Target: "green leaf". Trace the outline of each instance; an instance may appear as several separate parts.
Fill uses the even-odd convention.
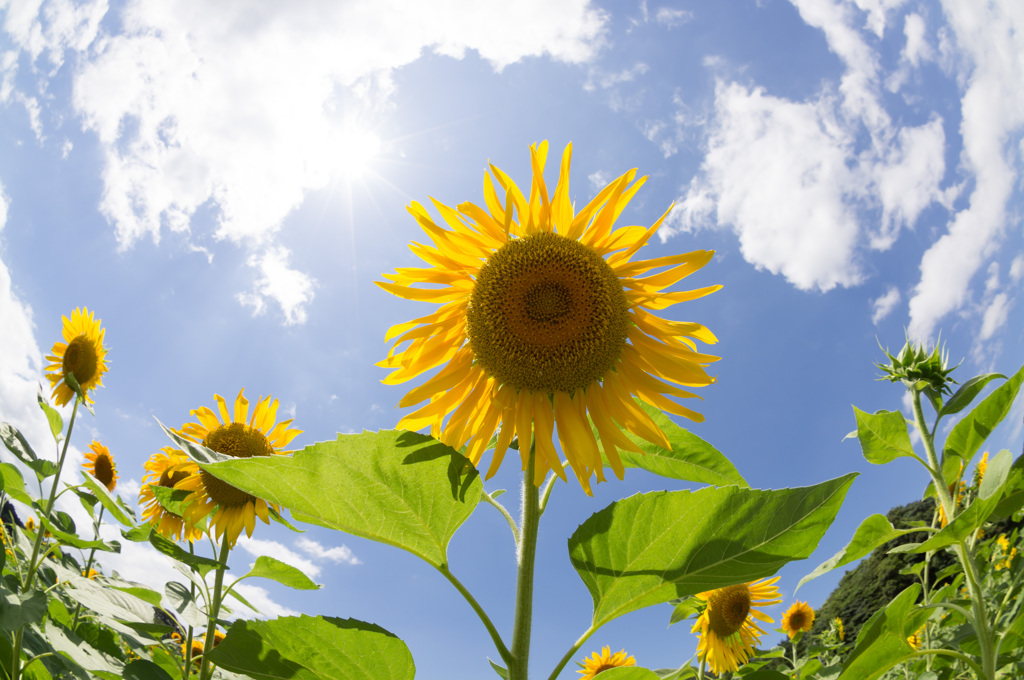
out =
[[[61,582],[71,587],[66,591],[70,597],[98,614],[120,621],[147,623],[153,623],[153,606],[147,601],[127,592],[107,587],[87,578],[77,576],[61,576]]]
[[[789,680],[790,677],[776,670],[763,668],[757,670],[752,673],[743,676],[744,680]],[[800,677],[813,677],[813,674],[802,672]]]
[[[822,563],[810,573],[802,578],[794,590],[794,595],[803,584],[835,569],[846,565],[866,555],[878,547],[897,537],[910,533],[920,532],[920,529],[907,529],[899,530],[895,529],[885,516],[880,514],[874,514],[865,519],[857,529],[851,541],[831,558]]]
[[[981,446],[995,428],[1009,412],[1024,379],[1024,365],[1009,380],[995,390],[956,424],[946,439],[944,446],[944,457],[955,456],[963,461],[964,466],[968,465]]]
[[[977,376],[967,381],[952,395],[939,412],[938,417],[940,418],[958,413],[968,406],[986,385],[993,379],[1000,378],[1006,379],[1006,376],[998,373],[990,373]]]
[[[232,672],[245,674],[257,680],[295,679],[300,680],[412,680],[415,670],[412,657],[405,643],[379,626],[351,619],[344,620],[331,617],[310,617],[305,615],[262,621],[235,621],[224,640],[208,654],[215,664]]]
[[[703,602],[696,597],[692,597],[681,600],[673,600],[674,608],[670,620],[669,625],[673,625],[680,621],[694,617],[699,614],[703,607]]]
[[[37,401],[46,416],[54,440],[58,445],[63,439],[63,422],[60,413],[53,408],[48,402],[43,394],[41,385],[37,393]]]
[[[56,524],[50,521],[39,512],[39,518],[42,525],[62,544],[81,549],[94,549],[106,552],[120,553],[120,545],[117,541],[87,540],[81,538],[76,534],[67,532],[57,528]]]
[[[184,508],[184,500],[193,492],[182,489],[177,489],[156,485],[151,485],[151,488],[158,503],[167,511],[179,516],[183,516]]]
[[[865,459],[874,464],[885,464],[899,457],[915,457],[909,435],[906,420],[902,413],[893,411],[880,411],[873,414],[868,414],[854,406],[858,436]]]
[[[45,636],[55,651],[59,652],[76,664],[87,671],[112,673],[115,677],[119,677],[124,665],[121,661],[95,649],[72,632],[64,630],[58,625],[46,627]]]
[[[189,553],[172,541],[163,537],[155,532],[151,532],[148,540],[155,549],[162,553],[171,557],[179,562],[194,568],[203,576],[219,566],[219,561]]]
[[[16,631],[24,626],[41,622],[47,613],[47,594],[41,591],[33,590],[27,593],[16,594],[8,591],[0,595],[0,630],[12,632]]]
[[[840,680],[873,680],[893,666],[917,655],[906,639],[920,628],[930,616],[930,610],[914,607],[920,592],[920,584],[913,584],[898,595],[885,608],[874,615],[861,629],[854,649],[847,658]]]
[[[134,518],[129,516],[116,501],[115,497],[107,490],[106,486],[102,484],[94,477],[85,471],[81,471],[86,486],[113,517],[124,526],[131,527],[135,527],[135,523]]]
[[[346,532],[405,549],[439,568],[447,565],[446,547],[458,527],[469,517],[478,502],[482,487],[478,474],[466,458],[453,449],[423,434],[397,431],[339,435],[336,441],[319,442],[292,455],[230,460],[214,463],[199,461],[202,468],[238,488],[289,509],[294,519]]]
[[[122,586],[108,582],[106,586],[134,596],[156,607],[161,607],[162,599],[162,595],[154,590],[140,586]]]
[[[168,581],[165,586],[165,593],[168,601],[173,609],[184,623],[195,628],[203,628],[207,625],[208,619],[200,610],[189,588],[176,581]]]
[[[729,459],[708,443],[677,424],[666,413],[638,400],[638,404],[663,432],[671,445],[671,449],[665,449],[630,433],[626,435],[643,450],[644,454],[621,450],[619,456],[625,468],[640,468],[661,476],[674,479],[718,486],[737,485],[743,487],[749,486]]]
[[[504,680],[508,680],[509,676],[506,668],[496,663],[492,660],[488,658],[488,661],[493,670]]]
[[[15,465],[8,463],[0,463],[0,484],[2,484],[2,490],[11,498],[27,505],[31,505],[32,499],[27,493],[24,486],[24,481],[20,471]]]
[[[268,578],[295,589],[306,590],[318,589],[322,586],[315,583],[305,574],[295,567],[274,558],[266,556],[259,556],[250,571],[241,578],[254,577]]]
[[[1013,463],[1013,457],[1009,450],[1003,449],[996,454],[988,463],[984,476],[979,487],[978,496],[982,499],[987,499],[997,494],[1001,494],[1006,483]]]
[[[7,423],[1,423],[0,428],[0,437],[9,451],[36,473],[37,477],[41,481],[56,473],[57,465],[49,460],[39,459],[22,434],[15,428]]]
[[[779,490],[758,490],[735,487],[706,488],[695,491],[670,491],[639,494],[611,504],[585,521],[568,541],[571,561],[593,597],[594,605],[593,625],[597,627],[627,612],[712,589],[770,576],[786,563],[809,556],[833,520],[856,474],[850,474],[814,486]]]
[[[623,667],[611,668],[600,672],[601,680],[660,680],[659,676],[649,669],[637,667]]]
[[[124,667],[122,677],[126,680],[174,680],[164,669],[149,660],[138,659],[128,664]]]

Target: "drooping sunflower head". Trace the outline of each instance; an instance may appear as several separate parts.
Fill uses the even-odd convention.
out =
[[[233,418],[229,413],[225,400],[219,395],[215,395],[218,413],[206,406],[190,412],[199,422],[187,423],[177,432],[212,450],[232,457],[245,458],[288,454],[292,452],[283,450],[301,431],[290,427],[292,419],[275,424],[279,401],[270,397],[259,399],[249,417],[249,401],[243,397],[244,389],[236,397]],[[206,517],[218,540],[226,540],[233,547],[242,529],[251,537],[257,515],[269,524],[269,514],[267,502],[218,479],[191,461],[180,468],[187,475],[174,483],[174,488],[192,492],[184,501],[184,518],[188,527],[193,527]]]
[[[663,290],[703,267],[714,253],[702,250],[641,260],[632,259],[657,231],[667,212],[650,227],[630,226],[615,228],[615,221],[644,181],[634,169],[610,183],[578,213],[569,197],[570,144],[564,151],[558,181],[550,193],[543,175],[547,154],[547,142],[531,147],[533,177],[527,194],[494,165],[484,181],[485,207],[465,202],[454,209],[435,201],[445,226],[437,225],[423,206],[415,202],[408,208],[434,245],[411,244],[411,248],[429,267],[398,269],[377,285],[398,297],[441,304],[432,314],[390,328],[386,340],[395,342],[386,359],[377,365],[394,370],[383,382],[396,385],[438,368],[433,376],[407,393],[398,406],[424,405],[401,420],[398,426],[413,430],[429,427],[432,434],[453,447],[463,447],[476,465],[494,436],[498,435],[487,477],[496,473],[513,438],[518,437],[524,467],[533,442],[536,453],[535,482],[539,484],[550,469],[566,479],[554,442],[556,430],[562,451],[587,494],[591,478],[604,481],[602,451],[620,480],[624,472],[618,450],[641,451],[627,432],[669,449],[668,440],[635,399],[670,413],[700,421],[704,417],[674,400],[697,396],[681,387],[706,386],[714,381],[704,369],[718,358],[697,352],[696,341],[715,343],[717,338],[701,324],[666,320],[652,312],[709,294],[721,286],[670,292]]]
[[[707,606],[695,623],[691,632],[699,633],[698,655],[702,662],[706,660],[710,668],[717,674],[727,671],[735,671],[750,658],[754,647],[765,633],[753,619],[771,623],[773,619],[757,609],[754,605],[767,606],[780,603],[781,599],[775,584],[780,577],[724,587],[698,594],[699,598],[707,602]]]
[[[781,627],[791,640],[799,632],[809,632],[813,624],[815,617],[815,612],[807,603],[797,601],[784,613],[782,620]]]
[[[83,464],[83,468],[86,472],[94,477],[112,493],[116,487],[118,477],[115,464],[107,447],[94,439],[89,447],[90,451],[84,454],[86,460]]]
[[[101,320],[94,318],[94,313],[83,307],[74,309],[70,319],[64,316],[62,333],[64,342],[55,343],[51,355],[46,358],[52,363],[46,367],[46,373],[53,389],[53,397],[57,405],[62,406],[68,403],[74,396],[74,392],[65,381],[69,374],[77,381],[89,403],[94,403],[88,392],[102,385],[102,375],[108,371],[106,363],[106,349],[103,343],[105,331],[101,326]]]
[[[196,526],[186,524],[183,517],[165,508],[157,499],[152,487],[156,486],[173,489],[177,483],[182,481],[191,474],[185,468],[192,461],[180,450],[165,446],[161,451],[151,456],[144,465],[147,472],[143,478],[139,496],[143,519],[155,527],[157,532],[164,537],[193,542],[201,537],[203,532]]]
[[[581,668],[578,672],[582,676],[577,680],[591,680],[600,673],[613,668],[635,666],[636,662],[634,657],[626,654],[624,649],[617,653],[611,655],[609,646],[603,646],[601,653],[594,652],[590,658],[585,658],[583,663],[576,662]]]

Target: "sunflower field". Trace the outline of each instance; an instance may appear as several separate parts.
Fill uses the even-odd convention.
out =
[[[408,209],[431,243],[410,245],[422,264],[385,274],[377,286],[400,297],[433,305],[431,312],[388,331],[385,384],[414,383],[399,404],[413,409],[391,430],[340,435],[294,451],[287,448],[300,431],[278,416],[278,399],[215,395],[176,427],[162,426],[167,438],[147,463],[139,499],[120,498],[116,462],[104,444],[93,440],[81,471],[64,466],[76,422],[102,403],[102,378],[109,371],[105,331],[93,310],[74,309],[48,359],[49,394],[41,388],[37,399],[54,441],[30,442],[7,422],[0,429],[8,455],[0,466],[4,549],[0,601],[0,679],[117,678],[164,680],[199,678],[412,680],[415,664],[407,644],[377,623],[318,615],[245,620],[231,607],[250,606],[235,585],[256,577],[298,590],[319,588],[304,572],[271,556],[258,557],[249,572],[229,582],[225,574],[239,535],[271,521],[292,529],[307,523],[405,549],[434,568],[475,613],[494,647],[461,652],[487,656],[497,678],[527,680],[535,609],[534,580],[539,528],[557,479],[582,494],[638,468],[696,488],[641,493],[615,501],[583,522],[568,538],[569,560],[594,601],[588,628],[566,634],[564,657],[551,669],[532,668],[534,677],[633,680],[734,677],[752,679],[1015,678],[1024,666],[1024,593],[1019,524],[1024,508],[1024,459],[1004,450],[987,454],[987,437],[1010,412],[1024,379],[1024,367],[1009,375],[956,376],[941,348],[908,343],[877,366],[907,411],[852,412],[851,425],[867,462],[880,465],[911,457],[928,471],[931,518],[898,527],[882,515],[867,516],[842,550],[809,572],[799,585],[879,551],[908,556],[907,585],[855,627],[838,616],[823,623],[806,601],[782,602],[776,574],[783,565],[810,557],[835,519],[855,473],[800,488],[758,489],[724,454],[670,417],[701,421],[701,413],[681,403],[715,382],[707,369],[719,358],[703,351],[717,337],[700,323],[666,320],[658,311],[717,292],[717,285],[667,291],[711,261],[709,250],[643,260],[643,247],[657,232],[667,212],[649,226],[615,227],[618,216],[644,183],[634,169],[608,184],[580,209],[568,199],[572,146],[565,148],[553,188],[544,179],[547,143],[529,148],[533,172],[527,191],[492,165],[482,204],[433,205],[441,221],[416,202]],[[472,512],[499,512],[517,548],[512,637],[503,634],[448,561],[448,544]],[[695,643],[674,669],[645,669],[624,649],[590,647],[591,636],[612,620],[657,604],[667,623],[687,625]],[[180,577],[159,591],[98,570],[98,556],[122,546],[99,536],[102,522],[119,525],[122,541],[144,542],[173,561]],[[522,469],[522,514],[517,519],[487,483],[503,464]],[[84,528],[56,506],[59,497],[77,498],[93,522]],[[787,607],[778,623],[762,610],[778,603]],[[785,644],[766,650],[769,631],[785,635]]]

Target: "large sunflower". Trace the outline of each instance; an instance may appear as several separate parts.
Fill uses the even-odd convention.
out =
[[[636,666],[635,657],[627,655],[624,649],[617,653],[611,655],[609,646],[604,646],[601,653],[594,652],[590,658],[585,658],[583,663],[577,663],[581,668],[578,672],[582,676],[577,680],[592,680],[595,676],[604,671],[614,668],[632,666]]]
[[[805,602],[796,601],[784,614],[781,623],[781,627],[791,640],[797,633],[801,631],[805,633],[810,631],[815,619],[815,611]]]
[[[250,418],[248,400],[243,397],[244,388],[236,398],[233,419],[229,414],[226,402],[220,395],[215,395],[220,416],[207,406],[190,411],[199,421],[185,424],[178,432],[212,450],[229,456],[242,458],[287,454],[292,452],[281,450],[302,431],[289,428],[291,419],[275,424],[279,401],[270,397],[259,399]],[[250,538],[254,529],[256,515],[269,524],[268,505],[266,501],[242,491],[202,470],[193,460],[179,468],[188,475],[177,482],[175,488],[193,492],[183,500],[185,523],[191,528],[212,513],[209,526],[218,539],[224,538],[233,547],[243,527]]]
[[[56,404],[62,406],[68,403],[74,396],[74,392],[65,382],[66,376],[71,373],[80,386],[88,403],[94,403],[88,393],[91,389],[102,386],[102,376],[108,369],[105,361],[106,350],[103,344],[105,330],[101,328],[101,321],[94,318],[94,314],[84,307],[73,310],[70,320],[64,316],[62,334],[65,342],[55,343],[52,350],[53,355],[46,358],[53,363],[46,367],[47,377],[51,383]]]
[[[147,472],[143,478],[139,498],[143,519],[149,521],[160,535],[180,541],[183,538],[191,543],[202,536],[202,532],[197,526],[187,526],[183,518],[163,507],[157,500],[152,486],[171,488],[191,474],[183,468],[192,461],[181,450],[170,447],[163,447],[160,452],[152,455],[144,465]]]
[[[775,584],[780,577],[729,586],[698,594],[699,598],[708,602],[707,607],[694,624],[691,632],[699,632],[698,654],[701,661],[706,660],[711,670],[718,674],[728,671],[735,671],[750,658],[754,646],[760,642],[760,636],[766,633],[757,624],[754,619],[772,623],[773,619],[754,608],[754,604],[764,606],[776,604],[782,602]]]
[[[536,484],[551,470],[566,478],[552,439],[556,427],[563,452],[588,495],[591,475],[603,482],[601,448],[620,480],[624,473],[617,449],[641,451],[622,430],[669,449],[667,438],[634,399],[634,395],[657,408],[700,422],[703,416],[671,399],[697,396],[680,388],[712,384],[704,368],[718,357],[698,353],[694,339],[713,344],[717,338],[700,324],[665,320],[651,313],[716,291],[720,285],[689,291],[662,292],[706,264],[714,252],[702,250],[644,260],[631,259],[658,229],[668,212],[649,228],[631,225],[613,230],[613,223],[644,181],[633,169],[607,186],[577,214],[568,193],[571,144],[565,148],[558,182],[550,194],[543,178],[547,142],[531,147],[533,176],[528,198],[505,173],[492,165],[490,169],[505,195],[503,203],[490,175],[484,175],[485,209],[467,202],[456,210],[434,201],[448,229],[435,223],[422,205],[414,202],[408,209],[435,245],[411,244],[411,249],[430,266],[423,268],[400,268],[377,285],[400,297],[442,304],[434,313],[391,328],[385,338],[396,342],[380,366],[395,369],[383,382],[396,385],[444,365],[432,378],[407,393],[398,406],[428,403],[400,420],[399,427],[416,430],[429,426],[432,434],[453,447],[467,446],[467,455],[476,465],[494,435],[498,435],[487,477],[495,474],[514,436],[518,436],[524,467],[532,439],[537,449]]]
[[[89,447],[90,451],[84,454],[86,460],[83,464],[83,469],[95,478],[112,493],[116,487],[118,477],[115,464],[107,447],[94,439]]]

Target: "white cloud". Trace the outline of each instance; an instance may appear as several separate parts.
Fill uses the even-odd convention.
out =
[[[866,25],[873,33],[880,38],[883,36],[886,23],[886,13],[899,7],[907,1],[905,0],[854,0],[856,4],[860,9],[868,14]]]
[[[893,311],[900,301],[901,297],[899,290],[894,286],[890,286],[883,295],[872,302],[872,324],[877,325]]]
[[[295,567],[312,578],[319,576],[321,570],[319,566],[278,542],[274,541],[252,538],[242,535],[236,545],[255,557],[263,555],[269,556]]]
[[[362,564],[359,560],[346,545],[326,548],[317,542],[305,537],[301,537],[295,543],[296,546],[308,554],[319,559],[329,560],[336,563],[345,563],[353,565]]]
[[[926,29],[925,21],[921,15],[914,13],[910,13],[905,17],[904,32],[906,43],[901,57],[915,67],[919,66],[922,62],[932,58],[932,50],[925,37]]]
[[[277,303],[284,313],[287,324],[300,324],[306,321],[306,307],[314,296],[315,280],[304,273],[289,266],[290,252],[282,246],[266,249],[263,253],[251,255],[247,263],[258,270],[261,277],[255,282],[252,290],[248,293],[240,293],[235,296],[242,305],[252,307],[254,317],[266,312],[265,300],[269,298]]]
[[[256,608],[256,614],[262,618],[273,618],[287,616],[298,616],[299,612],[288,608],[272,600],[266,589],[246,583],[235,586],[236,591]],[[231,599],[228,604],[234,611],[232,618],[239,617],[239,609],[248,610],[237,600]]]
[[[659,7],[655,14],[655,21],[660,24],[669,28],[675,28],[691,21],[694,17],[694,12],[687,10],[677,9],[666,7]]]
[[[1005,323],[1008,317],[1010,302],[1008,295],[1005,293],[1000,293],[994,296],[983,312],[981,329],[979,330],[978,337],[978,341],[985,341],[991,338]]]
[[[1024,254],[1018,254],[1011,264],[1009,271],[1009,275],[1012,281],[1015,283],[1019,282],[1024,276]]]

